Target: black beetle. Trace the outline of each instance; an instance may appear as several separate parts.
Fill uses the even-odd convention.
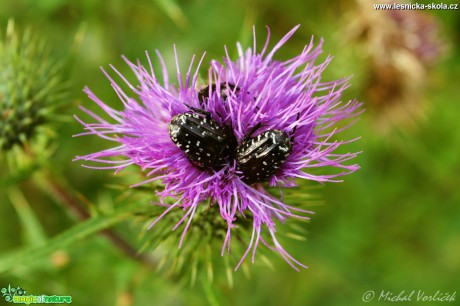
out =
[[[251,134],[261,125],[257,124],[245,138],[241,144],[237,147],[236,156],[237,170],[241,172],[243,181],[250,184],[267,181],[272,175],[276,174],[287,159],[291,152],[292,148],[291,138],[284,131],[276,130],[268,130],[257,136],[250,138]]]
[[[202,89],[198,92],[198,101],[199,99],[201,105],[208,100],[209,96],[209,91],[211,91],[211,94],[217,90],[217,85],[214,83],[210,85],[208,85]],[[220,94],[221,98],[225,101],[230,94],[230,92],[235,90],[236,93],[238,93],[240,89],[233,84],[231,83],[225,84],[227,83],[221,83],[220,86]]]
[[[237,143],[231,127],[219,124],[216,120],[212,119],[209,113],[200,109],[189,107],[193,110],[174,116],[168,126],[169,135],[174,143],[185,153],[187,157],[194,166],[202,170],[211,169],[219,170],[224,166],[229,159],[233,158],[234,151]]]

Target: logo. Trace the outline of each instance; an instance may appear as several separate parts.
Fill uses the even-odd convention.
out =
[[[26,292],[25,290],[24,290],[20,287],[19,286],[15,288],[10,285],[8,285],[8,288],[2,288],[1,291],[2,294],[4,299],[8,302],[12,302],[15,296],[25,296]]]
[[[61,304],[68,303],[68,304],[72,303],[72,296],[58,296],[54,295],[50,296],[42,294],[43,295],[26,295],[27,291],[22,288],[18,286],[13,288],[9,283],[8,287],[1,288],[2,295],[6,302],[10,302],[20,304]]]

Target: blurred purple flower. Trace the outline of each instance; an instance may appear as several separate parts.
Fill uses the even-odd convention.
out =
[[[308,219],[305,214],[313,213],[289,206],[266,191],[263,183],[245,184],[235,161],[230,159],[221,170],[200,170],[191,163],[184,152],[172,141],[168,132],[168,126],[173,116],[191,111],[191,107],[203,109],[220,124],[231,127],[239,145],[255,126],[259,125],[253,136],[268,130],[280,130],[289,135],[292,147],[290,154],[277,173],[269,179],[269,186],[296,187],[295,178],[302,178],[319,182],[336,181],[337,177],[356,171],[360,166],[343,164],[355,157],[357,153],[338,154],[333,152],[340,146],[348,142],[332,140],[333,136],[345,128],[335,128],[337,122],[355,116],[360,105],[356,100],[345,103],[340,102],[341,93],[349,86],[346,79],[329,82],[321,82],[321,74],[332,59],[328,57],[322,64],[314,65],[321,50],[321,43],[314,48],[312,40],[299,55],[286,61],[273,60],[274,53],[297,31],[298,26],[285,35],[267,55],[269,33],[262,51],[256,53],[256,40],[254,31],[254,46],[244,51],[238,43],[239,58],[233,62],[227,54],[221,63],[213,60],[209,72],[209,86],[199,94],[206,97],[200,101],[197,89],[197,74],[203,58],[192,72],[194,57],[184,78],[179,69],[177,54],[175,49],[178,83],[178,89],[169,83],[165,65],[161,55],[157,52],[161,64],[164,84],[160,84],[154,73],[149,56],[149,69],[139,63],[135,64],[125,59],[138,78],[141,85],[134,87],[116,69],[112,68],[128,85],[138,99],[131,97],[104,71],[125,107],[124,111],[118,111],[108,106],[89,90],[84,90],[116,123],[108,122],[87,109],[81,108],[95,119],[97,123],[86,123],[77,118],[88,132],[79,135],[93,134],[120,144],[116,147],[84,156],[75,159],[111,164],[97,169],[113,169],[117,172],[132,164],[140,166],[151,178],[138,185],[161,179],[165,189],[158,193],[161,199],[159,205],[164,205],[166,196],[176,199],[151,226],[174,208],[182,208],[186,213],[173,230],[186,221],[181,240],[181,244],[198,206],[206,200],[219,207],[221,217],[229,224],[222,251],[230,250],[230,235],[238,218],[252,218],[253,226],[252,236],[247,249],[236,269],[252,249],[253,262],[259,241],[276,251],[297,271],[297,266],[305,267],[282,248],[275,236],[275,220],[283,221],[290,217]],[[313,175],[310,168],[334,167],[340,169],[337,173],[328,175]],[[272,244],[262,237],[262,231],[265,227]],[[123,160],[112,160],[120,156]]]

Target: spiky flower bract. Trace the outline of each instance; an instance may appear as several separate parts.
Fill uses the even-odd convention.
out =
[[[257,52],[255,33],[254,46],[245,51],[238,43],[239,58],[234,62],[227,55],[222,62],[212,61],[209,71],[209,80],[205,103],[198,98],[198,71],[203,58],[193,72],[193,58],[184,78],[179,68],[179,60],[175,49],[178,83],[178,87],[171,86],[161,54],[157,53],[162,64],[163,84],[157,79],[149,59],[149,68],[143,67],[139,62],[135,64],[125,59],[140,81],[138,86],[131,85],[118,71],[114,69],[127,84],[136,98],[129,95],[105,72],[126,109],[119,111],[107,105],[88,89],[84,90],[116,123],[111,123],[85,108],[81,108],[95,119],[96,123],[86,123],[77,118],[87,130],[86,134],[93,134],[120,144],[116,147],[76,158],[82,160],[111,164],[95,169],[107,168],[119,171],[132,164],[140,166],[151,178],[139,184],[160,180],[164,185],[164,189],[158,193],[160,200],[158,204],[167,206],[165,199],[171,197],[175,200],[151,225],[155,225],[161,218],[173,209],[182,208],[185,212],[183,218],[174,226],[173,231],[185,222],[180,246],[199,205],[210,205],[212,209],[219,209],[221,218],[227,223],[227,231],[223,244],[222,253],[230,249],[230,234],[240,218],[251,218],[253,225],[252,236],[237,268],[252,249],[253,260],[260,242],[279,253],[293,268],[305,267],[282,248],[275,235],[276,222],[292,218],[306,219],[311,212],[290,206],[268,192],[263,183],[245,184],[235,161],[231,160],[220,170],[201,170],[192,165],[185,152],[173,143],[168,132],[168,124],[175,115],[188,112],[193,108],[201,108],[220,124],[231,127],[240,144],[251,130],[259,124],[256,134],[272,129],[283,131],[291,138],[292,151],[277,173],[269,179],[270,186],[294,187],[296,177],[320,182],[334,181],[337,177],[358,170],[358,165],[345,165],[356,153],[338,154],[334,151],[347,141],[333,140],[333,136],[341,130],[333,127],[341,120],[355,115],[360,103],[353,101],[343,104],[340,100],[342,92],[349,86],[346,79],[329,82],[321,82],[321,74],[329,63],[331,58],[318,65],[314,64],[321,51],[321,43],[314,49],[312,41],[297,57],[284,61],[273,60],[275,52],[297,31],[298,26],[292,30],[268,53],[269,34],[261,53]],[[317,175],[310,173],[310,168],[334,167],[340,170],[335,174]],[[123,157],[114,161],[113,157]]]
[[[56,108],[63,92],[62,79],[60,73],[60,66],[51,57],[44,42],[33,36],[30,31],[25,31],[23,35],[19,35],[15,29],[13,20],[9,20],[7,27],[5,39],[0,39],[0,151],[8,151],[16,145],[22,146],[33,137],[37,129],[49,120],[50,116]]]

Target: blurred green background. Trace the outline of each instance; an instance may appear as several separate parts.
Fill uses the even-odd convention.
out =
[[[362,136],[360,140],[348,145],[343,151],[362,151],[356,161],[363,169],[344,178],[344,182],[321,187],[304,181],[297,191],[315,196],[309,208],[316,213],[309,223],[299,223],[307,241],[282,239],[286,249],[310,268],[297,273],[275,254],[264,252],[273,265],[269,269],[261,259],[249,265],[249,276],[241,270],[233,273],[233,289],[229,286],[224,275],[216,275],[212,290],[197,284],[193,286],[122,253],[102,235],[94,235],[53,254],[0,274],[0,286],[19,285],[31,294],[72,295],[75,305],[361,305],[364,292],[372,289],[378,295],[383,289],[395,293],[421,290],[433,295],[436,291],[457,293],[457,300],[446,305],[460,305],[460,149],[459,101],[460,56],[460,11],[424,11],[436,17],[441,27],[440,35],[448,47],[435,65],[431,66],[421,97],[430,106],[413,129],[395,126],[391,133],[380,134],[373,123],[379,112],[366,111],[355,125],[340,136],[346,139]],[[82,168],[80,163],[71,161],[74,156],[93,152],[107,145],[95,137],[71,138],[83,129],[73,118],[74,114],[82,115],[78,105],[96,109],[81,89],[87,85],[105,101],[117,108],[122,107],[99,68],[112,64],[133,81],[129,69],[120,58],[122,54],[133,60],[139,58],[146,65],[144,52],[158,49],[163,55],[170,69],[174,71],[172,46],[176,43],[182,67],[186,68],[192,55],[206,52],[205,65],[212,58],[222,58],[225,44],[234,55],[236,40],[249,47],[253,24],[257,30],[259,45],[265,40],[265,24],[271,28],[273,44],[298,23],[302,27],[276,56],[281,59],[296,56],[312,36],[324,38],[324,53],[335,56],[324,77],[326,81],[353,74],[352,85],[345,94],[344,100],[355,98],[363,102],[366,109],[372,108],[366,101],[367,63],[359,53],[358,43],[343,41],[344,30],[350,22],[361,17],[353,12],[353,1],[304,1],[142,0],[131,1],[61,0],[5,0],[0,2],[0,27],[3,36],[8,18],[13,18],[20,29],[28,28],[47,41],[53,55],[65,62],[65,77],[70,87],[69,102],[60,112],[65,120],[50,125],[56,132],[51,160],[56,172],[89,203],[112,203],[121,192],[108,186],[136,181],[136,169],[130,168],[125,176],[115,178],[111,171],[98,171]],[[4,186],[0,192],[0,253],[6,254],[34,244],[33,237],[54,237],[81,222],[38,183],[37,178],[15,183],[13,187],[23,191],[26,201],[14,200]],[[138,239],[129,219],[113,230],[136,245]],[[2,180],[9,175],[6,167],[0,166]],[[297,198],[288,196],[288,203],[295,207]],[[278,225],[280,235],[290,226]],[[375,300],[366,305],[376,305],[389,303]],[[423,302],[422,305],[440,305],[442,302]],[[220,243],[215,243],[216,255],[220,252]],[[215,264],[223,260],[218,255]]]

